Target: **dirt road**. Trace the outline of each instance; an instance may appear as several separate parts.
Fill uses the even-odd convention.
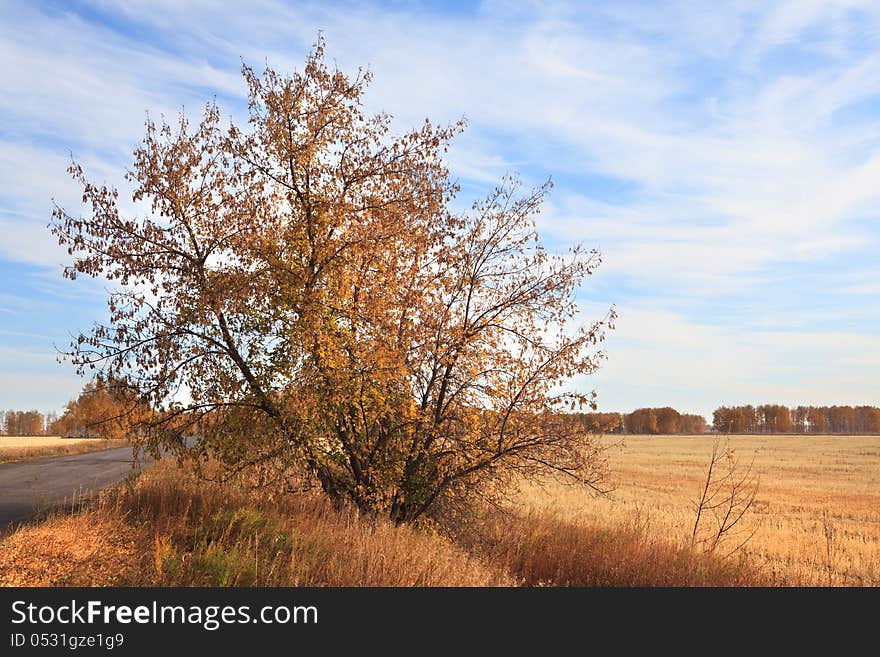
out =
[[[132,461],[132,447],[123,447],[109,450],[19,462],[0,464],[0,531],[26,519],[35,513],[52,506],[71,501],[76,497],[99,489],[122,480],[130,473],[139,469],[142,463]]]

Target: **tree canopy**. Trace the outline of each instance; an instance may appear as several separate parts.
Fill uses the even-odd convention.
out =
[[[595,371],[603,355],[598,346],[614,319],[613,311],[594,323],[581,324],[574,293],[600,263],[599,253],[578,247],[553,255],[542,246],[534,222],[550,184],[526,191],[510,176],[467,212],[452,212],[450,202],[459,191],[445,166],[444,153],[463,123],[442,127],[428,122],[399,136],[391,134],[388,114],[366,115],[361,102],[370,72],[349,76],[326,64],[320,40],[299,72],[288,75],[242,67],[251,102],[247,127],[224,120],[216,103],[209,103],[198,125],[149,121],[128,176],[134,200],[149,207],[142,216],[123,216],[117,189],[91,183],[77,162],[69,170],[83,187],[84,216],[56,207],[50,228],[75,259],[65,273],[110,279],[109,322],[77,336],[69,355],[82,373],[93,367],[130,384],[155,412],[141,421],[141,442],[150,449],[179,444],[182,436],[198,434],[197,453],[219,459],[233,472],[251,465],[286,474],[293,465],[305,470],[332,497],[409,522],[479,497],[493,497],[512,477],[548,471],[596,488],[603,472],[599,446],[565,410],[592,405],[595,395],[564,388],[570,378]]]
[[[131,437],[136,439],[141,425],[150,422],[152,415],[151,410],[135,389],[125,381],[105,377],[100,373],[84,386],[79,396],[66,405],[64,413],[49,424],[48,433],[71,437],[122,439]]]

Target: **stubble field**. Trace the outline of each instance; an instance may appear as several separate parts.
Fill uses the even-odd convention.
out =
[[[28,460],[30,459],[84,453],[126,445],[126,441],[118,440],[67,438],[56,436],[0,436],[0,463],[12,461]]]
[[[830,585],[880,585],[880,436],[731,435],[728,443],[743,468],[751,462],[759,479],[756,500],[738,528],[745,530],[718,549],[736,548],[736,540],[754,534],[742,550],[774,583],[793,586]],[[699,497],[712,450],[713,436],[698,436],[627,436],[608,453],[615,489],[607,498],[595,497],[563,485],[527,486],[522,493],[524,506],[568,520],[606,526],[635,524],[679,544],[690,541],[695,518],[694,500]]]

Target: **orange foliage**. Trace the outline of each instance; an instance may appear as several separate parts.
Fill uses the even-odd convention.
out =
[[[200,452],[221,458],[233,471],[256,464],[284,474],[295,463],[315,477],[327,494],[404,522],[458,507],[472,497],[495,497],[513,476],[548,470],[596,487],[602,476],[600,450],[577,423],[557,411],[592,405],[593,395],[559,391],[561,382],[595,370],[602,355],[596,348],[614,317],[579,326],[573,292],[600,263],[599,254],[576,247],[564,255],[549,254],[541,244],[533,222],[550,184],[523,195],[512,177],[463,214],[447,207],[458,190],[443,163],[443,152],[462,124],[439,128],[428,123],[401,136],[391,136],[388,115],[364,116],[360,101],[371,74],[359,72],[354,79],[325,64],[323,43],[319,41],[302,71],[285,77],[268,68],[261,76],[244,66],[250,101],[249,128],[223,123],[218,106],[209,103],[202,122],[193,128],[184,117],[176,126],[150,123],[129,177],[135,186],[134,201],[149,201],[153,215],[132,219],[121,216],[115,189],[89,183],[78,163],[70,167],[92,212],[84,217],[56,209],[52,231],[76,258],[67,275],[105,276],[121,285],[109,298],[111,322],[77,338],[70,357],[82,370],[97,366],[131,383],[159,412],[145,424],[143,441],[150,447],[181,445],[181,437],[197,432]]]

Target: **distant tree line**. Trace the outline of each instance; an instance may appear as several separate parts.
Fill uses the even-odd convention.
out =
[[[54,411],[44,414],[36,410],[24,411],[10,410],[0,414],[0,429],[5,435],[14,436],[59,435],[69,437],[104,438],[125,438],[131,432],[133,424],[149,416],[151,411],[143,405],[125,382],[100,376],[85,385],[77,400],[71,400],[60,417]]]
[[[4,412],[0,411],[0,432],[8,436],[51,435],[51,427],[58,418],[57,413],[51,412],[45,414],[37,410],[9,410]]]
[[[707,424],[704,417],[696,414],[684,414],[670,407],[660,408],[641,408],[627,414],[611,412],[603,413],[599,412],[578,414],[585,428],[592,433],[664,434],[698,434],[707,432]]]
[[[873,406],[800,406],[793,408],[777,404],[753,405],[722,407],[713,412],[711,430],[724,433],[805,433],[828,434],[863,434],[880,433],[880,408]],[[698,434],[707,432],[710,428],[704,417],[694,414],[683,414],[670,407],[656,408],[641,408],[629,413],[603,412],[583,413],[577,414],[585,429],[591,433],[640,434]]]
[[[769,404],[756,406],[748,405],[744,406],[720,407],[713,412],[713,426],[716,431],[732,433],[790,433],[843,434],[880,433],[880,408],[872,406],[799,406],[795,408],[789,408],[783,405]]]
[[[131,408],[140,406],[124,383],[98,377],[86,385],[78,398],[68,403],[63,416],[53,412],[10,410],[0,413],[0,433],[8,436],[57,435],[82,437],[122,438],[131,432]],[[724,406],[713,411],[712,430],[725,433],[790,433],[845,434],[880,433],[880,408],[873,406],[800,406],[793,408],[776,404]],[[589,433],[637,434],[705,434],[710,428],[702,415],[681,413],[670,407],[636,409],[630,413],[606,412],[576,413],[582,425]],[[151,413],[144,406],[138,411],[141,415]]]
[[[124,438],[129,436],[135,424],[148,418],[151,412],[147,406],[141,402],[127,382],[109,377],[105,377],[99,374],[94,380],[85,385],[78,398],[68,403],[64,413],[54,424],[52,428],[54,434],[72,437],[105,438]]]

